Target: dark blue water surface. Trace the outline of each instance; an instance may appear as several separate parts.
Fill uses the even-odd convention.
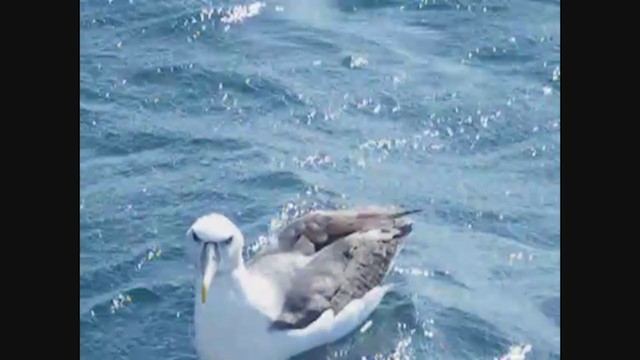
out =
[[[426,211],[414,216],[415,230],[388,279],[401,284],[372,316],[370,327],[334,344],[304,354],[300,359],[494,359],[508,354],[511,346],[531,346],[526,359],[560,358],[560,226],[559,222],[560,134],[560,2],[553,0],[282,0],[278,1],[112,0],[80,0],[80,173],[80,351],[82,359],[196,359],[192,339],[193,274],[185,254],[185,231],[196,217],[210,211],[222,211],[237,221],[252,244],[271,233],[283,219],[305,209],[380,203],[422,208]]]

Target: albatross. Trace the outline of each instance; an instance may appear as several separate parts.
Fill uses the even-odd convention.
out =
[[[194,250],[198,251],[197,265],[198,271],[194,314],[195,346],[200,357],[205,360],[285,360],[322,345],[334,342],[346,336],[367,320],[391,287],[384,280],[403,241],[412,232],[412,225],[406,216],[421,210],[403,211],[396,207],[369,207],[362,209],[336,210],[316,210],[296,218],[279,232],[276,241],[245,262],[242,254],[245,240],[241,231],[231,220],[221,213],[212,213],[199,217],[188,230],[186,235]]]

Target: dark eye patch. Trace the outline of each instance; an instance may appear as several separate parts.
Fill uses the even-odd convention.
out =
[[[221,242],[222,244],[226,246],[227,245],[228,245],[232,242],[233,238],[233,236],[232,236],[227,239]]]

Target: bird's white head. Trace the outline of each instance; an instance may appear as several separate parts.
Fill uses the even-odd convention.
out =
[[[202,303],[206,301],[208,290],[216,273],[229,273],[243,266],[242,250],[244,245],[244,238],[241,232],[235,224],[224,215],[216,213],[212,213],[201,217],[196,220],[187,232],[187,237],[197,248],[199,253],[198,264],[202,286]]]

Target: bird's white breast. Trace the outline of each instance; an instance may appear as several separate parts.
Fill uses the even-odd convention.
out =
[[[228,276],[223,278],[215,278],[211,286],[207,301],[204,305],[200,300],[200,294],[196,295],[195,312],[195,337],[197,350],[203,360],[225,360],[266,359],[264,356],[278,351],[268,342],[269,337],[268,328],[272,320],[269,312],[275,313],[275,307],[270,307],[273,295],[269,292],[269,287],[259,281],[254,281],[253,286],[248,287],[242,282],[248,279],[239,279]],[[259,296],[258,292],[262,292],[263,296]]]

